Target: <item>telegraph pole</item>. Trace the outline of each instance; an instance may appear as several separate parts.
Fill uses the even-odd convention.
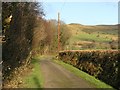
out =
[[[60,50],[60,13],[58,11],[58,53]]]

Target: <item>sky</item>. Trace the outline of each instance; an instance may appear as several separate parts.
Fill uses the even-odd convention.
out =
[[[60,20],[61,20],[68,24],[71,23],[77,23],[85,25],[97,25],[101,24],[108,25],[113,24],[113,25],[118,23],[118,2],[43,2],[42,5],[43,3],[43,8],[46,15],[44,18],[47,19],[56,19],[57,21],[57,15],[59,11],[60,15]]]

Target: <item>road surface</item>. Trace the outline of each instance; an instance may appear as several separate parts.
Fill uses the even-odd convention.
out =
[[[66,69],[60,65],[53,62],[52,59],[53,58],[42,58],[40,61],[41,74],[42,73],[44,79],[44,83],[43,88],[93,88],[93,86],[86,81],[81,78],[78,77],[71,72]]]

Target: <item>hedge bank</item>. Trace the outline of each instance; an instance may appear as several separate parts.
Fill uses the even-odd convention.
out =
[[[120,74],[119,70],[118,70],[120,66],[118,56],[120,56],[120,52],[117,50],[78,50],[80,51],[76,50],[71,50],[73,51],[60,51],[59,54],[59,59],[74,66],[87,73],[108,84],[112,86],[117,89],[120,88],[120,84],[119,86],[120,80],[119,79]]]

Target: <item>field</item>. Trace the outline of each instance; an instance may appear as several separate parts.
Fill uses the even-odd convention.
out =
[[[69,24],[67,25],[72,35],[71,36],[69,40],[69,45],[66,46],[66,49],[78,50],[85,49],[117,49],[118,45],[118,26],[116,25],[101,25],[91,26],[87,26],[79,24],[77,24],[71,23],[73,24]]]

